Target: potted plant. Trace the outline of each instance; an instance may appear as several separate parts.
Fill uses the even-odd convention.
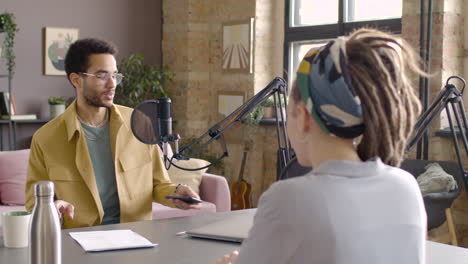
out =
[[[164,82],[172,80],[175,74],[168,70],[167,66],[163,66],[159,70],[156,66],[143,63],[144,57],[140,54],[133,54],[126,58],[122,59],[118,66],[119,70],[124,76],[119,88],[117,89],[114,101],[118,104],[124,105],[130,107],[134,107],[145,100],[166,97],[170,96],[164,88]]]
[[[262,105],[264,109],[264,113],[263,118],[272,118],[276,116],[275,109],[274,99],[272,97],[268,97],[262,104]]]
[[[50,106],[50,118],[52,119],[58,116],[64,112],[65,110],[66,101],[64,97],[57,97],[51,96],[48,98],[48,102]]]
[[[6,63],[7,69],[11,79],[14,73],[15,63],[15,56],[13,51],[15,35],[18,30],[14,15],[10,13],[2,13],[0,16],[0,32],[4,32],[6,35],[3,42],[1,57],[3,57],[6,59]]]
[[[249,113],[245,116],[242,122],[247,125],[252,126],[258,125],[259,122],[263,119],[264,115],[264,107],[260,105],[255,108]]]
[[[275,99],[271,96],[268,98],[261,104],[264,108],[264,113],[263,118],[275,118],[276,116],[276,110],[274,100]],[[284,102],[283,99],[283,95],[280,95],[280,99],[282,103]],[[284,106],[284,104],[283,103],[283,108],[282,110],[284,115],[286,114]],[[278,104],[278,108],[279,106],[279,102],[277,102]]]

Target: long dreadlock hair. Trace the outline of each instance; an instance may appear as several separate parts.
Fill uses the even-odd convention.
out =
[[[420,102],[415,92],[415,88],[410,81],[410,71],[425,75],[419,66],[419,61],[411,48],[402,40],[381,31],[373,29],[363,28],[355,31],[349,35],[346,45],[346,57],[348,69],[354,89],[361,101],[363,109],[363,116],[365,129],[356,150],[362,161],[377,156],[385,163],[392,166],[399,166],[404,155],[407,141],[411,134],[417,118],[421,110]],[[296,103],[302,98],[297,87],[293,87],[291,96]]]

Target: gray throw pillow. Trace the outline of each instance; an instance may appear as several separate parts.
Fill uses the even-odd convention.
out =
[[[425,166],[426,171],[417,177],[417,181],[420,187],[422,194],[444,192],[448,192],[457,188],[457,183],[453,176],[446,173],[438,163],[431,163]]]

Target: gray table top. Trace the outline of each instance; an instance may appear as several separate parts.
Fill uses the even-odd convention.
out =
[[[115,264],[164,263],[187,264],[202,263],[213,264],[222,256],[240,247],[240,243],[225,242],[190,238],[186,236],[176,236],[176,233],[201,226],[213,222],[218,221],[232,214],[240,214],[253,213],[252,209],[225,213],[215,213],[196,216],[118,224],[92,227],[62,230],[62,263],[73,264],[83,263],[90,264],[98,263],[103,264],[110,263]],[[153,248],[135,249],[90,253],[85,252],[81,246],[69,236],[68,232],[87,231],[110,230],[117,229],[129,229],[143,236],[152,242],[159,245]],[[0,242],[0,263],[28,264],[28,248],[14,249],[4,247],[2,238]]]
[[[136,264],[143,263],[206,264],[213,264],[223,255],[239,248],[240,244],[236,243],[216,241],[201,239],[193,239],[186,236],[176,236],[176,233],[201,226],[209,223],[221,220],[234,214],[253,214],[255,209],[221,213],[216,213],[194,216],[160,220],[146,221],[66,230],[62,230],[62,263],[73,264],[78,263],[95,264],[121,264],[125,263]],[[160,244],[154,248],[122,250],[92,253],[85,252],[80,245],[69,236],[68,232],[85,231],[114,230],[116,229],[130,229],[149,239],[152,243]],[[428,241],[427,246],[427,264],[468,264],[468,249],[441,244]],[[28,264],[28,248],[15,249],[5,248],[3,244],[3,238],[0,238],[0,263]]]

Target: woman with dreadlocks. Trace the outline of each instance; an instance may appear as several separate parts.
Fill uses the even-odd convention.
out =
[[[380,264],[385,263],[413,264],[425,263],[425,249],[426,215],[421,194],[413,176],[398,168],[404,154],[406,144],[420,110],[420,105],[408,75],[409,70],[422,74],[418,67],[418,63],[410,48],[391,35],[372,29],[359,29],[347,37],[341,37],[331,41],[323,47],[311,49],[300,63],[295,84],[290,95],[287,127],[291,143],[302,166],[314,168],[309,174],[273,184],[261,197],[252,228],[237,257],[237,252],[223,258],[218,263],[279,263],[360,263]]]

